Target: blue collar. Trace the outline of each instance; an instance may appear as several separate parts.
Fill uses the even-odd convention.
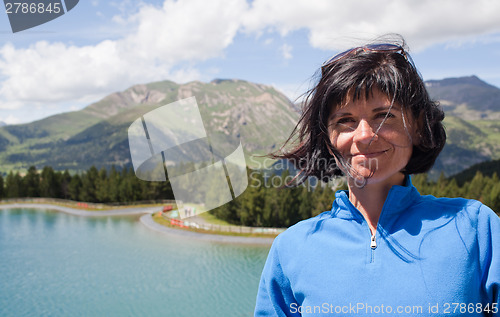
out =
[[[392,186],[384,203],[382,212],[384,216],[402,212],[415,202],[415,201],[420,195],[415,187],[411,182],[411,178],[408,174],[405,178],[403,185],[396,185]],[[354,206],[349,199],[348,190],[338,190],[335,195],[336,198],[333,203],[332,208],[332,216],[347,219],[353,219],[364,220],[363,216]]]

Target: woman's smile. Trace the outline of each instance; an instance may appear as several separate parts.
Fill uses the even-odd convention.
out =
[[[390,150],[384,150],[382,151],[377,151],[366,153],[356,153],[351,155],[352,157],[363,158],[372,158],[377,157],[388,152]]]

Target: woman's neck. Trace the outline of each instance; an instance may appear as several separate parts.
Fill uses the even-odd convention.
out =
[[[369,179],[368,182],[364,187],[356,186],[355,182],[351,179],[349,179],[349,199],[354,206],[361,212],[368,224],[372,234],[375,234],[379,218],[381,214],[383,206],[388,195],[390,188],[394,185],[403,185],[405,176],[401,173],[398,173],[383,182],[378,182],[371,184]]]

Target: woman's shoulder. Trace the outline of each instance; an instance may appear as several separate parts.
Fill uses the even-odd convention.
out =
[[[454,198],[446,197],[436,197],[432,195],[421,195],[415,204],[420,205],[426,205],[430,207],[439,208],[444,208],[448,209],[450,208],[462,210],[462,209],[466,209],[470,210],[479,208],[482,203],[479,201],[472,199],[468,199],[460,197],[452,197]]]
[[[325,221],[332,219],[332,211],[326,211],[314,217],[303,220],[293,225],[277,236],[276,240],[281,240],[279,244],[293,245],[297,245],[305,241],[309,235],[316,231],[323,226]]]
[[[425,214],[433,214],[434,216],[441,215],[446,217],[449,216],[463,216],[456,219],[467,219],[467,222],[470,222],[472,226],[477,227],[478,222],[487,221],[493,221],[495,222],[500,221],[497,214],[490,208],[488,206],[477,200],[458,197],[457,198],[439,197],[435,197],[431,195],[424,195],[419,197],[419,198],[412,207],[417,212]]]
[[[472,213],[472,214],[481,212],[490,208],[481,202],[477,200],[458,197],[451,198],[449,197],[436,197],[432,195],[423,195],[415,202],[414,207],[423,208],[423,207],[428,208],[432,211],[441,210],[448,211],[463,212]]]

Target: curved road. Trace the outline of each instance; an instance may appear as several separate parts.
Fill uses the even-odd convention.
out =
[[[46,209],[50,209],[59,211],[78,216],[110,216],[133,215],[137,215],[156,212],[162,210],[162,206],[148,207],[147,208],[141,207],[133,207],[116,209],[100,210],[91,211],[87,210],[76,209],[57,205],[49,204],[22,203],[12,203],[10,204],[0,204],[0,209],[15,208],[29,208]]]
[[[208,241],[217,242],[231,243],[260,245],[264,244],[269,246],[274,240],[274,238],[252,237],[237,236],[227,235],[209,234],[205,233],[199,233],[187,230],[176,229],[164,226],[159,224],[154,221],[150,214],[147,214],[140,217],[140,221],[146,226],[151,229],[157,231],[167,234],[181,236],[189,238],[194,238]]]

